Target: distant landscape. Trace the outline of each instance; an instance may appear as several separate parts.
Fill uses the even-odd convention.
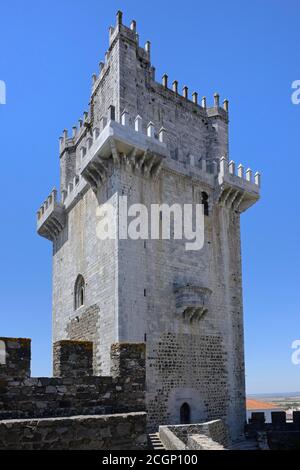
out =
[[[300,391],[298,392],[288,392],[276,393],[254,394],[248,394],[246,398],[254,398],[257,400],[265,402],[272,403],[286,411],[300,410]]]

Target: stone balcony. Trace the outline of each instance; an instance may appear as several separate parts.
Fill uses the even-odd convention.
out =
[[[137,116],[134,123],[134,128],[130,127],[128,113],[124,112],[121,118],[121,124],[111,119],[104,128],[100,134],[98,129],[94,129],[93,136],[86,139],[86,143],[81,148],[81,156],[82,160],[81,169],[81,173],[84,179],[95,189],[104,182],[107,176],[111,165],[117,167],[124,166],[147,177],[157,177],[160,171],[163,160],[170,155],[165,142],[165,131],[162,127],[156,139],[154,125],[150,122],[147,127],[147,133],[142,133],[142,118]]]
[[[260,196],[260,175],[257,171],[253,177],[252,169],[248,168],[244,173],[244,167],[240,164],[237,168],[237,173],[235,168],[235,164],[233,161],[227,162],[229,161],[224,156],[220,160],[220,170],[218,176],[218,183],[217,198],[219,203],[239,212],[242,212],[246,210],[258,200]]]
[[[65,225],[65,214],[64,205],[57,201],[57,192],[54,188],[53,190],[42,206],[40,208],[37,213],[37,230],[38,234],[52,241],[54,240],[57,235],[61,232]]]
[[[176,312],[186,320],[186,321],[191,322],[198,321],[207,313],[208,309],[208,304],[212,291],[208,288],[188,285],[181,287],[175,289],[176,303]]]

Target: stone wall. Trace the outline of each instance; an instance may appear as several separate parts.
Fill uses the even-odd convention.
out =
[[[191,422],[196,423],[209,419],[226,418],[226,412],[228,396],[228,389],[226,381],[226,355],[221,335],[201,335],[194,324],[195,332],[170,332],[151,337],[147,343],[149,354],[149,360],[147,367],[149,380],[148,395],[149,425],[153,427],[160,425],[180,422],[180,407],[185,401],[189,405],[191,412]],[[201,326],[205,327],[206,322],[204,318]],[[189,327],[192,331],[193,325]]]
[[[0,362],[0,379],[7,377],[16,377],[25,378],[30,377],[31,348],[31,340],[26,338],[11,338],[1,337],[0,340],[3,345],[3,351],[4,363]]]
[[[102,375],[102,371],[101,362],[99,355],[100,331],[100,310],[98,305],[92,305],[85,308],[81,308],[77,315],[73,317],[70,321],[67,326],[67,336],[70,340],[83,341],[89,341],[93,343],[93,371],[94,375]]]
[[[201,435],[197,434],[195,435],[189,436],[187,445],[187,449],[190,450],[207,450],[209,451],[214,450],[212,451],[221,450],[226,450],[223,446],[214,441],[210,438],[204,435]]]
[[[81,377],[93,375],[93,343],[85,341],[60,341],[53,344],[53,373],[54,377]]]
[[[7,363],[0,366],[0,419],[27,418],[33,418],[95,414],[120,413],[136,412],[145,410],[145,346],[141,344],[132,344],[112,345],[111,363],[112,367],[112,375],[105,377],[86,375],[89,370],[91,374],[92,347],[91,343],[83,343],[71,341],[58,342],[54,348],[55,354],[54,369],[57,373],[67,375],[60,377],[46,378],[42,377],[30,378],[21,363],[19,370],[13,366],[14,361],[26,355],[27,361],[27,367],[30,367],[30,342],[20,339],[0,338],[7,346]],[[66,362],[66,358],[72,362]],[[87,364],[87,370],[83,369]]]
[[[129,124],[131,128],[138,113],[142,118],[142,132],[146,134],[146,125],[152,120],[157,133],[162,126],[167,130],[166,145],[168,156],[164,160],[161,172],[157,178],[152,178],[125,165],[117,164],[108,168],[107,177],[93,190],[87,186],[66,208],[67,225],[54,241],[53,278],[53,333],[55,341],[63,339],[89,340],[94,342],[94,372],[104,374],[110,374],[109,346],[116,341],[138,342],[147,341],[147,401],[149,430],[156,430],[159,424],[180,423],[180,406],[186,401],[190,406],[193,422],[222,418],[228,423],[232,438],[239,438],[243,432],[245,417],[245,399],[242,287],[240,239],[240,213],[224,203],[220,204],[217,177],[220,156],[228,154],[228,114],[215,99],[213,107],[202,106],[155,80],[150,53],[139,46],[136,32],[123,25],[119,14],[117,26],[111,31],[105,63],[93,86],[90,111],[88,121],[79,129],[72,166],[64,154],[62,158],[62,188],[75,177],[74,167],[79,174],[80,160],[80,148],[84,139],[95,126],[102,132],[104,122],[111,118],[109,108],[115,107],[115,118],[120,122],[121,113],[127,108]],[[143,203],[149,208],[151,204],[200,203],[203,190],[208,194],[209,215],[205,217],[205,239],[203,248],[196,252],[186,252],[183,240],[98,240],[96,232],[98,207],[107,202],[117,205],[117,196],[128,195],[128,204]],[[178,313],[176,305],[176,289],[187,286],[210,289],[212,294],[206,306],[206,313],[200,321],[192,323]],[[74,311],[74,284],[79,273],[86,281],[85,305]]]
[[[286,421],[286,413],[278,411],[279,412],[271,412],[272,423],[265,423],[265,416],[264,412],[253,412],[246,427],[246,434],[250,437],[256,439],[260,448],[268,448],[271,450],[300,450],[300,411],[293,411],[293,421]]]
[[[216,420],[209,422],[189,425],[159,426],[159,436],[166,449],[171,450],[224,450],[228,447],[230,442],[227,428],[222,420]]]
[[[164,446],[166,450],[186,450],[186,444],[178,437],[176,435],[168,426],[160,426],[159,431],[159,435],[160,439]]]
[[[0,450],[53,450],[141,450],[147,448],[146,421],[146,413],[117,414],[101,416],[74,416],[67,418],[58,418],[18,420],[4,420],[0,421]]]
[[[90,188],[69,212],[67,225],[54,243],[55,247],[53,262],[53,341],[65,340],[63,339],[90,341],[94,342],[94,373],[98,375],[110,375],[110,345],[118,340],[117,327],[118,309],[117,311],[118,301],[117,291],[118,287],[117,264],[117,242],[113,240],[100,241],[97,237],[96,229],[98,220],[96,216],[97,208],[114,194],[115,190],[113,180],[101,189],[97,196]],[[78,274],[82,275],[85,281],[85,305],[76,310],[74,308],[74,288]]]

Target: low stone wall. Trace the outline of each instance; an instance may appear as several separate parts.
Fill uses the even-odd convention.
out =
[[[204,435],[201,435],[197,434],[188,437],[187,449],[190,450],[226,450],[223,446],[214,441],[210,438]]]
[[[4,420],[0,421],[0,450],[75,450],[141,450],[147,448],[146,422],[146,413],[129,413],[127,414],[119,414],[100,416],[77,416],[66,418],[56,418],[29,420]]]
[[[81,414],[102,414],[118,412],[124,410],[118,410],[118,396],[123,391],[124,381],[107,377],[90,377],[88,378],[77,378],[75,383],[71,378],[39,378],[17,379],[10,381],[0,379],[0,419],[24,419],[28,418],[69,416]],[[136,392],[134,394],[138,400],[130,404],[123,401],[122,408],[128,407],[126,411],[144,411],[142,390],[139,399]],[[131,397],[129,393],[128,399],[131,401]]]
[[[166,450],[186,450],[186,446],[185,443],[180,440],[168,427],[169,426],[160,426],[159,429],[159,435],[160,439],[164,446]]]
[[[229,444],[229,437],[227,428],[225,424],[222,420],[215,420],[210,422],[185,425],[180,425],[160,426],[159,431],[160,439],[168,450],[182,450],[184,449],[189,450],[191,444],[193,449],[197,449],[201,450],[211,449],[214,447],[218,450],[224,450]]]
[[[228,429],[223,420],[215,420],[208,422],[204,423],[199,426],[199,434],[202,434],[210,438],[215,442],[219,444],[224,447],[228,447],[230,443]],[[194,434],[190,432],[189,432],[189,434]]]

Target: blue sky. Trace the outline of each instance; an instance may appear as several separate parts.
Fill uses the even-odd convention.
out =
[[[47,375],[51,373],[51,243],[35,234],[36,211],[54,185],[59,186],[58,138],[64,128],[71,128],[87,107],[91,86],[91,74],[98,70],[98,62],[103,59],[108,43],[108,26],[114,23],[117,9],[123,10],[125,24],[135,18],[142,45],[149,39],[152,44],[152,62],[155,67],[158,80],[165,71],[170,78],[206,96],[211,104],[214,91],[218,91],[222,99],[228,98],[230,107],[230,158],[262,172],[262,197],[259,203],[242,216],[242,240],[247,389],[249,393],[300,391],[300,367],[291,363],[291,342],[300,338],[299,219],[299,140],[300,106],[291,103],[291,83],[300,77],[300,32],[299,28],[300,4],[297,0],[236,0],[145,2],[134,0],[101,2],[94,0],[2,0],[0,7],[0,78],[7,84],[7,105],[0,105],[1,196],[0,201],[1,230],[0,235],[1,285],[0,336],[32,337],[32,375]]]

